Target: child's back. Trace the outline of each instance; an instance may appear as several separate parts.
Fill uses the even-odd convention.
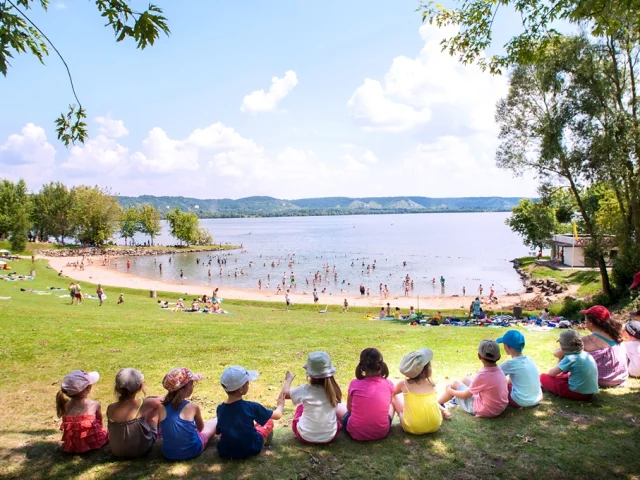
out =
[[[578,353],[565,354],[564,358],[558,363],[558,367],[564,372],[570,373],[568,380],[569,387],[571,391],[586,395],[599,393],[598,380],[598,370],[596,362],[588,352],[583,351]]]
[[[538,368],[530,357],[523,355],[508,360],[500,365],[500,368],[504,374],[509,376],[512,384],[511,396],[516,403],[522,407],[529,407],[537,405],[542,399],[542,393]]]
[[[434,432],[438,430],[442,422],[443,417],[437,399],[437,392],[434,385],[425,378],[415,383],[411,383],[403,381],[402,390],[404,402],[402,420],[402,427],[406,432],[418,435]]]
[[[219,455],[224,458],[246,458],[260,453],[264,443],[264,437],[256,429],[255,424],[264,425],[271,419],[273,412],[258,403],[244,400],[238,400],[232,403],[221,403],[217,409],[217,417],[218,421],[216,433],[221,435],[217,445]]]
[[[476,416],[481,417],[495,417],[499,415],[504,411],[508,404],[508,387],[506,378],[499,366],[486,366],[479,370],[469,386],[469,390],[473,395],[473,406]]]
[[[629,375],[633,377],[640,377],[640,341],[635,340],[633,341],[627,341],[623,342],[627,355],[629,361],[628,366]]]
[[[181,414],[185,408],[191,403],[187,400],[183,400],[176,409],[170,402],[164,405],[165,418],[161,420],[160,424],[162,433],[162,453],[164,457],[170,460],[187,460],[199,456],[203,449],[203,443],[195,424],[195,419],[188,420],[181,418]]]

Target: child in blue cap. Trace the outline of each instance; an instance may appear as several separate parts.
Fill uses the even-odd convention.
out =
[[[522,352],[525,346],[525,339],[523,334],[516,330],[509,330],[501,337],[497,339],[497,343],[502,343],[506,354],[513,358],[501,364],[500,367],[504,374],[509,377],[508,389],[509,391],[509,404],[515,408],[536,406],[542,399],[542,393],[538,368],[530,357],[526,356]]]

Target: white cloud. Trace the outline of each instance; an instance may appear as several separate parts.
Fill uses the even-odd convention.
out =
[[[351,154],[342,155],[341,159],[343,163],[342,167],[345,172],[364,172],[369,171],[369,167],[374,164],[378,163],[378,159],[375,155],[371,150],[366,150],[361,156],[357,157]]]
[[[66,4],[60,1],[59,1],[55,3],[54,7],[57,9],[66,9],[68,8]]]
[[[29,122],[27,125],[23,127],[20,134],[13,134],[9,136],[4,144],[0,148],[0,163],[7,164],[35,164],[52,163],[55,156],[55,149],[47,140],[44,129]]]
[[[298,82],[297,76],[294,71],[290,70],[285,73],[284,78],[273,77],[271,87],[267,93],[263,89],[255,91],[245,96],[242,103],[241,111],[246,112],[253,113],[275,111],[279,102],[285,98],[294,89]]]
[[[424,25],[419,30],[425,44],[419,55],[414,59],[403,56],[395,57],[383,81],[366,78],[363,84],[357,88],[348,103],[349,110],[356,125],[367,131],[382,131],[397,132],[407,130],[428,122],[440,126],[445,125],[450,130],[495,131],[494,117],[495,103],[508,91],[506,78],[485,73],[476,65],[463,65],[454,57],[441,50],[440,40],[455,33],[457,27],[438,28],[431,25]]]
[[[96,118],[96,122],[101,126],[98,129],[98,133],[111,138],[118,138],[123,137],[128,135],[129,133],[124,124],[123,120],[115,120],[110,117],[110,115],[105,116],[101,116]]]

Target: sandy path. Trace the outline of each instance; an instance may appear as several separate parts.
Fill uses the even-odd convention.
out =
[[[175,292],[179,296],[200,296],[204,294],[211,295],[212,286],[182,282],[170,282],[146,278],[122,272],[100,265],[86,266],[84,271],[66,266],[68,262],[80,262],[80,257],[44,257],[39,257],[48,261],[51,267],[57,271],[62,271],[64,276],[76,280],[100,284],[104,287],[120,287],[136,289]],[[468,309],[471,302],[475,297],[445,296],[427,296],[415,297],[391,296],[386,299],[377,296],[363,297],[359,295],[347,294],[336,295],[320,294],[319,305],[342,305],[346,297],[350,306],[367,307],[376,307],[376,311],[387,302],[406,310],[411,306],[423,309]],[[220,298],[277,302],[284,302],[284,294],[276,295],[274,291],[222,287],[219,292]],[[532,293],[514,293],[501,296],[499,304],[495,305],[494,310],[510,310],[512,306],[534,297]],[[291,293],[291,299],[294,304],[313,304],[312,294]],[[102,257],[95,257],[95,262],[100,264]],[[110,292],[106,291],[114,297],[119,292]]]

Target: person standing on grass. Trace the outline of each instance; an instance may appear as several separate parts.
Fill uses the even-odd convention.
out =
[[[70,293],[71,301],[71,305],[74,305],[75,301],[76,288],[74,282],[71,282],[69,285],[68,289]]]
[[[104,291],[103,290],[100,284],[99,284],[97,289],[96,291],[99,301],[99,306],[102,306],[103,302]]]
[[[83,296],[79,282],[76,282],[75,285],[75,297],[77,301],[77,305],[81,307],[82,303]]]
[[[319,300],[319,299],[316,287],[315,289],[314,287],[313,292],[313,296],[314,304],[317,305]]]
[[[342,312],[344,313],[348,313],[349,308],[349,304],[347,298],[345,298],[343,304],[343,308]]]
[[[290,307],[290,291],[288,288],[285,293],[286,311],[289,311]]]

